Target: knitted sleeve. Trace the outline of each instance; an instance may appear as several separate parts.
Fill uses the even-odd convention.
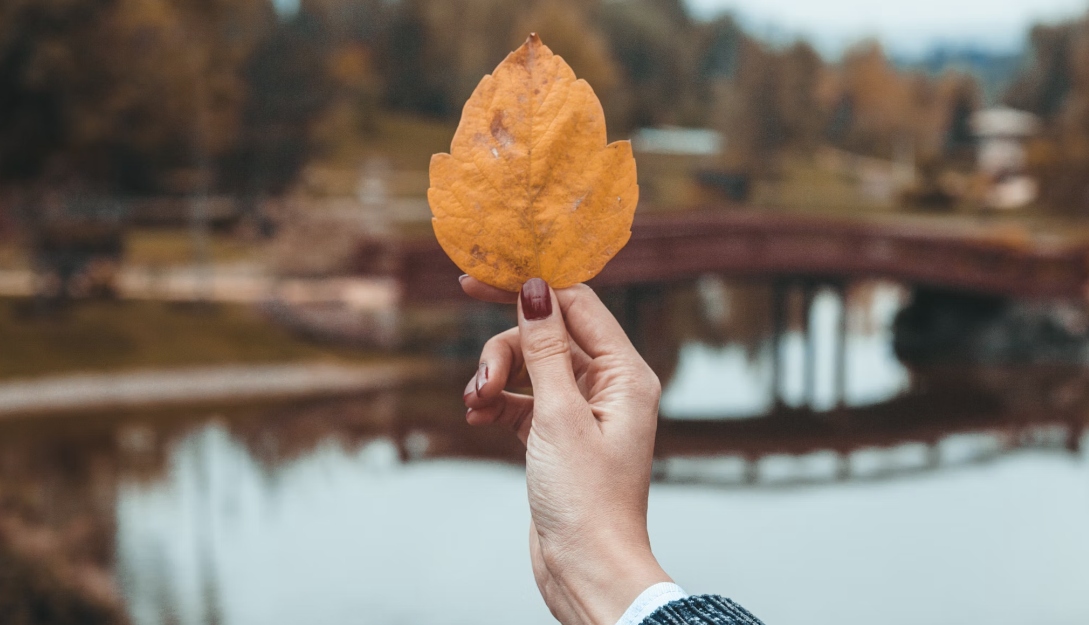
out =
[[[644,620],[641,625],[763,625],[761,621],[746,610],[732,601],[723,597],[712,595],[692,596],[669,603],[657,610]]]

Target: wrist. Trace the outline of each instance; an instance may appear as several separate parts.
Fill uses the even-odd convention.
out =
[[[632,603],[648,588],[659,583],[673,581],[660,566],[647,545],[633,546],[629,544],[621,547],[597,550],[593,556],[585,555],[554,576],[570,602],[579,611],[586,625],[615,625]]]

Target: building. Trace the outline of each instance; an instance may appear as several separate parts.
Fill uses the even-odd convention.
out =
[[[986,177],[988,185],[985,202],[989,207],[999,209],[1014,209],[1027,205],[1036,199],[1038,191],[1037,182],[1026,173],[1026,142],[1038,131],[1039,122],[1035,115],[1007,107],[997,107],[976,112],[971,119],[972,130],[978,141],[977,170]]]

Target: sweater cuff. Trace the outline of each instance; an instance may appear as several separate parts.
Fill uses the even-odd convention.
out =
[[[646,618],[641,625],[694,625],[698,624],[729,625],[762,625],[761,621],[739,605],[724,597],[712,595],[699,595],[686,597],[663,606]]]
[[[668,603],[682,599],[688,596],[679,586],[673,583],[663,582],[651,586],[641,593],[633,602],[615,625],[640,625],[645,619]]]

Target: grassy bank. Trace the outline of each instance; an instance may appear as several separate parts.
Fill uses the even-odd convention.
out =
[[[156,302],[128,301],[79,302],[64,310],[40,313],[26,300],[0,299],[0,380],[70,372],[125,370],[142,368],[247,363],[270,363],[309,360],[352,361],[366,358],[364,354],[309,343],[264,319],[256,310],[242,306],[222,305],[199,307]]]

